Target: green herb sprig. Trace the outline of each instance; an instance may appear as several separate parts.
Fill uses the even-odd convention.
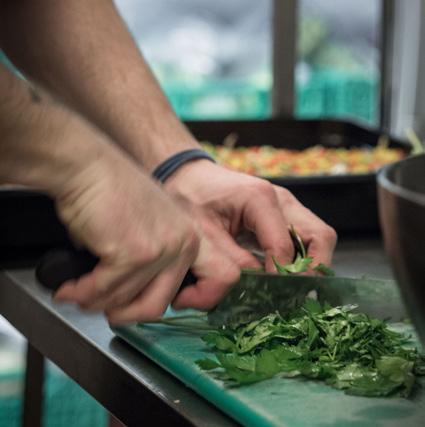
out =
[[[273,377],[278,374],[287,377],[301,376],[323,381],[332,387],[343,390],[348,394],[367,396],[385,396],[396,394],[406,397],[410,394],[415,381],[415,375],[425,375],[425,358],[412,348],[403,346],[408,342],[408,337],[389,329],[385,322],[371,318],[365,314],[353,312],[356,307],[351,305],[333,308],[326,304],[322,305],[317,301],[308,299],[302,308],[285,318],[277,313],[272,313],[260,319],[237,327],[233,329],[228,328],[212,331],[203,338],[205,342],[215,353],[215,359],[203,359],[196,362],[202,370],[213,370],[218,377],[230,384],[239,385],[253,383]]]
[[[296,253],[295,258],[293,262],[285,265],[280,264],[274,257],[272,258],[277,271],[279,273],[283,275],[294,274],[300,274],[306,272],[310,269],[314,270],[316,272],[326,276],[334,276],[335,274],[333,270],[329,267],[321,263],[316,266],[312,267],[313,259],[311,256],[307,256],[307,251],[304,243],[300,236],[293,225],[290,225],[289,229],[289,233],[294,244],[295,249]]]

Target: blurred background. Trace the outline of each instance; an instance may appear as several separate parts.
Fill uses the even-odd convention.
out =
[[[273,2],[269,0],[218,0],[211,2],[192,0],[117,0],[116,3],[129,26],[140,48],[149,62],[178,115],[185,119],[264,118],[272,114],[271,104],[273,79],[272,64],[272,24]],[[381,0],[360,0],[354,3],[325,0],[301,0],[298,5],[296,73],[296,116],[301,118],[350,117],[376,125],[378,118],[379,90],[380,38]]]
[[[213,0],[114,0],[117,6],[178,115],[183,119],[261,119],[270,117],[277,112],[301,118],[337,118],[353,120],[368,126],[384,129],[403,135],[406,127],[414,127],[419,134],[424,134],[425,86],[420,77],[425,68],[424,56],[419,55],[421,40],[425,41],[425,31],[421,22],[425,22],[425,8],[421,0],[403,1],[371,0],[344,1],[326,0]],[[107,425],[107,416],[103,408],[53,365],[49,363],[47,370],[45,409],[45,426],[59,426],[98,427]],[[14,427],[19,425],[25,361],[23,338],[0,318],[0,427]],[[8,63],[7,58],[0,52],[0,61]],[[294,49],[284,50],[292,44]],[[276,100],[276,87],[280,98]]]

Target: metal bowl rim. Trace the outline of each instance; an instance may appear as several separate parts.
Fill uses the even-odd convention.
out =
[[[388,174],[394,169],[398,167],[402,164],[410,161],[419,157],[422,157],[425,162],[425,154],[418,156],[411,156],[386,166],[381,169],[378,173],[377,179],[380,186],[391,193],[396,195],[413,203],[415,203],[425,207],[425,194],[410,190],[396,184],[389,179]]]

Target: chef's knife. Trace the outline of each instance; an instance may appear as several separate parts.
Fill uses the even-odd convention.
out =
[[[209,315],[210,322],[219,325],[237,323],[243,320],[254,320],[272,312],[278,311],[282,314],[300,307],[308,296],[315,298],[322,302],[329,302],[332,306],[346,304],[358,304],[362,310],[375,317],[384,318],[390,317],[394,320],[402,320],[405,316],[404,308],[397,306],[393,306],[387,302],[398,299],[389,297],[389,293],[397,293],[397,288],[392,280],[358,279],[336,277],[283,275],[275,273],[267,273],[255,271],[243,271],[240,279],[232,288],[228,294]],[[41,284],[48,289],[56,291],[64,281],[71,279],[76,279],[92,270],[99,260],[86,250],[68,249],[61,249],[46,254],[39,263],[36,269],[36,277]],[[182,286],[195,283],[196,279],[189,271],[183,281]]]
[[[61,285],[68,280],[77,279],[83,275],[88,273],[93,270],[96,265],[100,260],[88,251],[84,249],[81,250],[73,248],[64,248],[62,249],[56,249],[46,253],[37,264],[35,273],[38,281],[42,286],[49,290],[54,292],[58,290]],[[197,280],[189,270],[182,282],[182,286],[196,283]]]

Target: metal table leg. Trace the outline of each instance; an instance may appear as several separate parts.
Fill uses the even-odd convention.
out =
[[[26,366],[24,396],[22,422],[22,427],[41,427],[42,423],[43,393],[44,373],[44,358],[42,354],[29,343],[27,343]]]

